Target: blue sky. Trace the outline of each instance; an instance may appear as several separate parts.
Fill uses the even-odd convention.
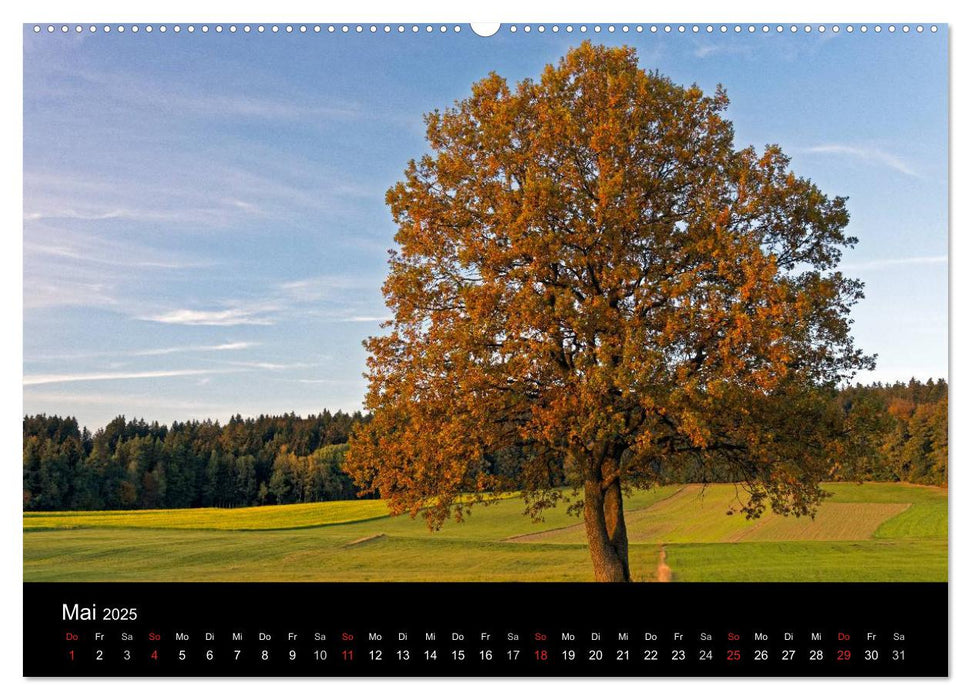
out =
[[[422,113],[466,96],[471,83],[494,70],[513,81],[533,76],[583,38],[576,34],[507,32],[482,39],[465,28],[458,34],[285,34],[35,33],[24,29],[24,411],[75,415],[93,429],[119,414],[161,420],[360,408],[365,386],[363,341],[387,314],[379,292],[394,231],[383,194],[399,177],[408,159],[425,152]],[[643,66],[710,91],[720,82],[728,92],[738,145],[777,143],[792,157],[793,170],[816,181],[826,193],[849,195],[850,231],[861,243],[845,256],[844,270],[865,280],[867,299],[854,310],[857,344],[879,355],[877,371],[860,376],[861,381],[947,377],[947,47],[944,29],[936,34],[776,34],[587,34],[595,41],[636,46]]]

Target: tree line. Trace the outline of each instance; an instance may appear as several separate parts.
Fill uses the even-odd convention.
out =
[[[857,384],[834,392],[831,400],[836,404],[836,412],[846,418],[843,422],[845,433],[839,443],[843,449],[836,468],[825,480],[903,482],[926,485],[948,486],[948,386],[944,379],[921,381],[912,378],[909,382]],[[724,460],[718,455],[710,455],[706,458],[683,462],[658,477],[661,483],[710,483],[743,481],[744,466]]]
[[[325,412],[304,419],[293,414],[245,419],[237,415],[223,425],[215,421],[172,422],[171,426],[118,417],[94,433],[80,427],[76,418],[42,415],[26,416],[23,425],[23,504],[25,510],[75,510],[228,507],[354,499],[358,492],[342,467],[350,430],[366,418],[359,413]]]
[[[855,478],[880,481],[900,481],[918,484],[946,486],[948,482],[948,386],[944,380],[921,382],[912,379],[909,383],[859,385],[843,390],[840,394],[846,411],[853,411],[864,405],[869,412],[877,417],[873,431],[871,456],[861,464]]]
[[[214,421],[173,422],[171,426],[119,417],[93,434],[74,418],[42,415],[26,416],[23,423],[23,502],[25,510],[81,510],[251,506],[352,499],[362,497],[343,464],[351,430],[368,419],[362,413],[324,412],[304,419],[293,414],[245,419],[237,415],[224,425]],[[842,389],[836,396],[844,412],[859,419],[849,423],[860,427],[863,446],[856,461],[833,475],[833,479],[891,481],[945,486],[948,481],[948,386],[944,380],[905,383],[858,385]],[[731,468],[714,462],[673,472],[666,478],[673,481],[732,481]],[[505,471],[516,471],[515,458],[506,453],[490,458]]]

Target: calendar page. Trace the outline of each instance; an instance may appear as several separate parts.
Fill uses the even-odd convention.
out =
[[[23,570],[25,676],[803,676],[948,676],[948,26],[942,23],[658,24],[645,23],[419,24],[225,23],[27,24],[23,27]]]

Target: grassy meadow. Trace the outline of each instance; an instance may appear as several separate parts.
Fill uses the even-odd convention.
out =
[[[254,508],[92,512],[32,512],[24,514],[24,581],[585,581],[593,578],[582,525],[561,506],[547,512],[543,522],[534,523],[524,516],[519,498],[506,498],[491,505],[476,507],[464,523],[450,523],[432,533],[420,518],[390,517],[382,501],[346,501]],[[828,484],[830,494],[814,519],[766,515],[754,521],[726,513],[737,497],[734,485],[691,485],[636,491],[625,503],[634,579],[655,581],[662,548],[673,581],[942,581],[947,579],[947,489],[901,484]]]

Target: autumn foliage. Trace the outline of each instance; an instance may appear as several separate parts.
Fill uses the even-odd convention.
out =
[[[395,512],[423,513],[433,527],[500,491],[520,489],[533,516],[565,497],[582,512],[597,580],[630,581],[623,507],[624,489],[655,484],[671,468],[710,461],[729,466],[749,494],[738,506],[755,517],[768,507],[780,513],[811,514],[822,494],[818,484],[847,458],[846,428],[833,389],[874,361],[854,347],[848,315],[863,286],[836,271],[842,251],[856,241],[843,233],[849,219],[843,197],[830,197],[789,170],[789,160],[777,147],[736,149],[724,91],[709,95],[639,68],[634,50],[582,44],[534,79],[512,86],[495,73],[472,86],[471,95],[451,108],[426,115],[429,153],[411,164],[386,197],[398,229],[384,292],[393,316],[383,335],[369,339],[367,407],[374,417],[353,436],[346,467],[359,483],[381,493]]]

